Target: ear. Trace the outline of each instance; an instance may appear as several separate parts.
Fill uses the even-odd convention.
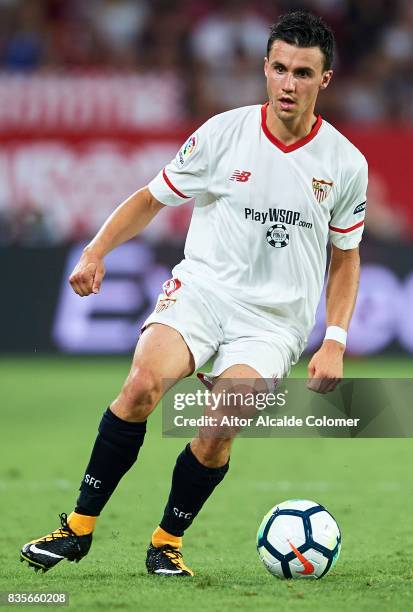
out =
[[[266,56],[264,59],[264,73],[267,78],[268,75],[268,70],[269,64],[268,59]]]
[[[333,70],[328,70],[323,73],[322,80],[320,86],[320,90],[323,90],[327,88],[333,76]]]

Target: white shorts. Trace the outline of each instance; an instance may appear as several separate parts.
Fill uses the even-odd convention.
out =
[[[210,291],[192,279],[183,281],[173,278],[163,284],[164,293],[160,294],[154,311],[145,321],[142,330],[154,323],[160,323],[174,328],[181,334],[193,356],[196,370],[213,357],[213,366],[209,376],[213,377],[218,376],[229,367],[238,364],[243,364],[252,367],[265,379],[281,379],[289,373],[291,367],[298,359],[300,352],[298,339],[286,329],[276,324],[274,318],[246,304],[235,302],[231,296],[221,291]]]

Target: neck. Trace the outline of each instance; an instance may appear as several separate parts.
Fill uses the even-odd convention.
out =
[[[277,116],[272,107],[270,102],[267,108],[266,123],[268,129],[276,138],[286,145],[290,145],[307,136],[311,131],[313,126],[317,119],[312,108],[308,113],[306,113],[294,119],[284,120]]]

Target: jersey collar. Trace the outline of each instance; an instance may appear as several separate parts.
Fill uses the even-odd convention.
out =
[[[320,128],[322,123],[322,119],[321,115],[318,115],[316,121],[313,126],[309,134],[294,143],[290,145],[285,144],[274,136],[270,131],[267,126],[266,120],[267,110],[269,104],[267,101],[261,108],[261,126],[264,133],[269,140],[278,148],[284,153],[288,153],[293,151],[303,146],[312,140],[317,134]]]

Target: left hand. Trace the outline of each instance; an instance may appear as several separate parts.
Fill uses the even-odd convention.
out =
[[[324,394],[335,390],[335,389],[343,377],[343,358],[346,347],[342,344],[333,340],[325,340],[318,352],[314,354],[308,366],[308,377],[307,388],[313,391]]]

